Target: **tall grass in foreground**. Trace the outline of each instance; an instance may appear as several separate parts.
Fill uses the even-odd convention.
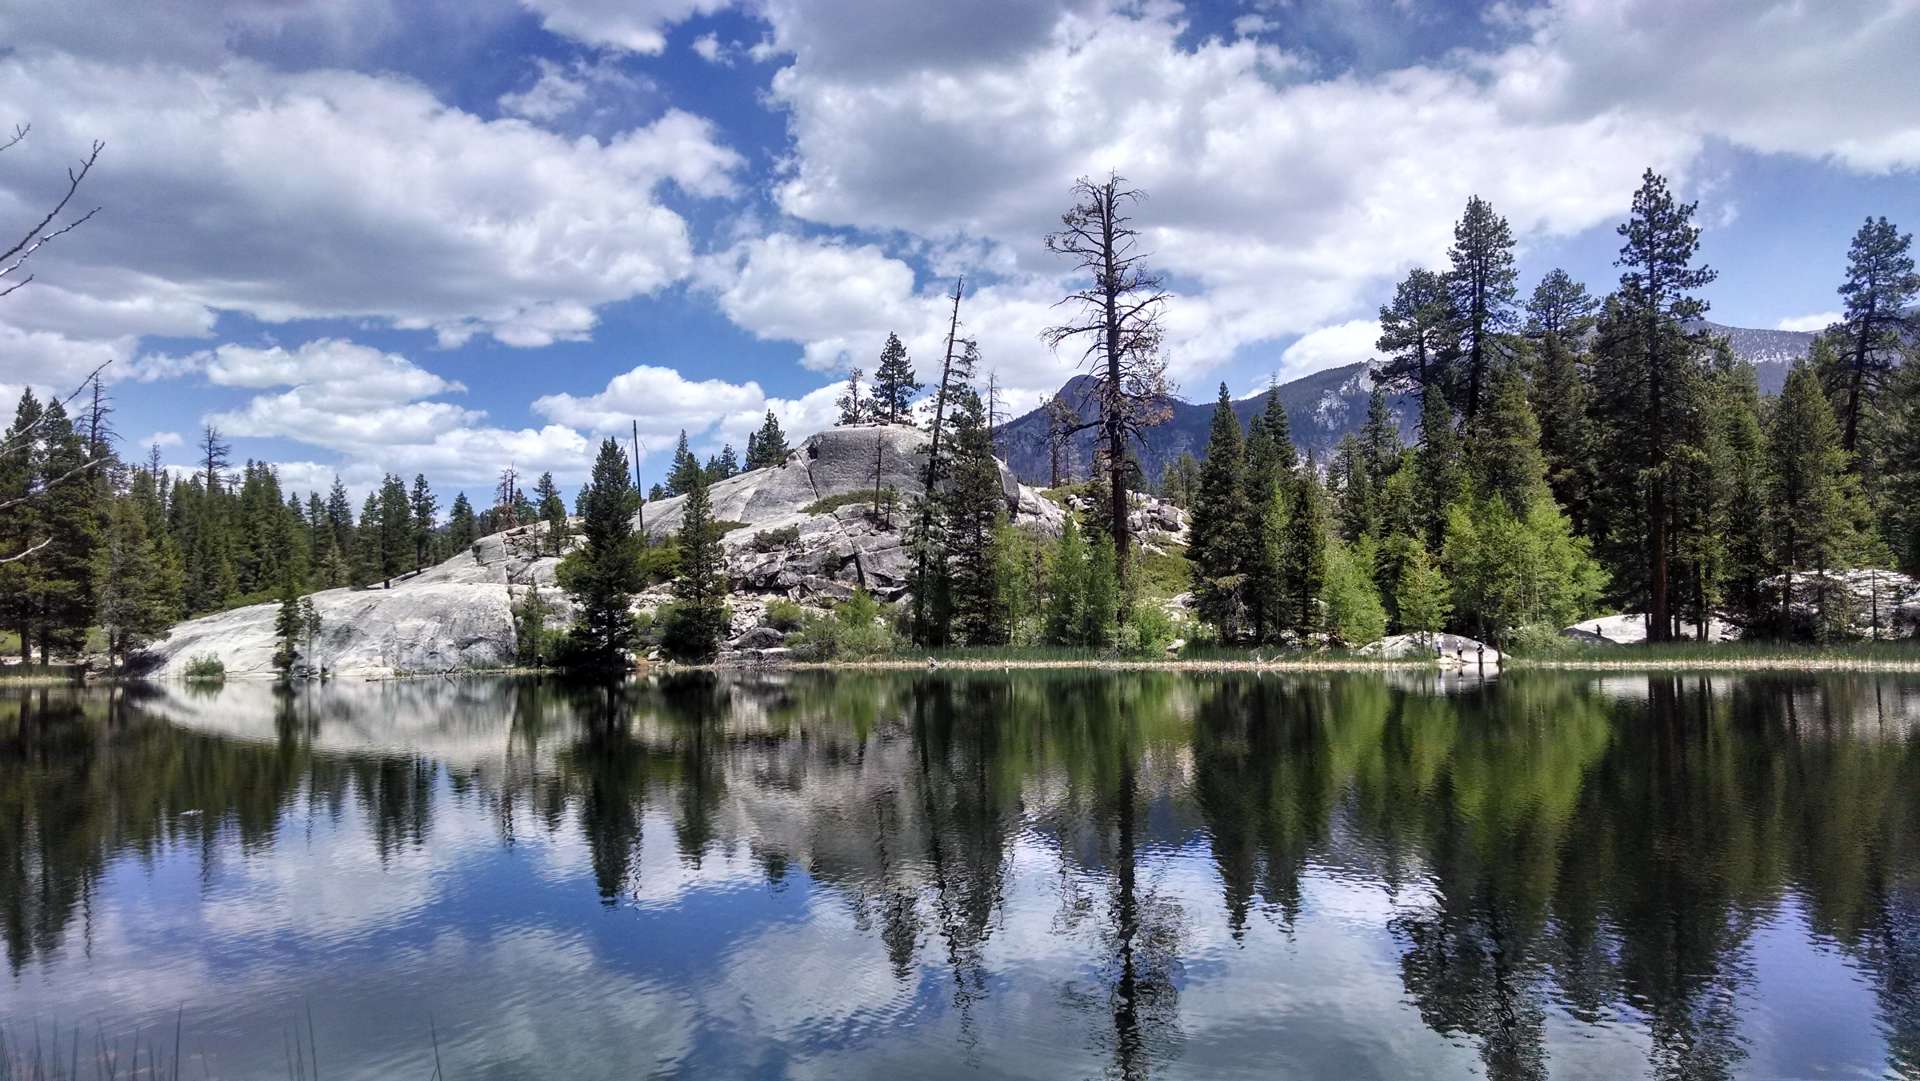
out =
[[[203,1051],[187,1044],[183,1009],[171,1029],[142,1030],[109,1036],[103,1025],[96,1023],[93,1033],[84,1033],[79,1025],[63,1030],[57,1025],[44,1030],[36,1021],[29,1034],[21,1032],[17,1026],[0,1027],[0,1081],[183,1081],[187,1078],[218,1079]],[[297,1024],[282,1033],[287,1081],[319,1081],[321,1075],[316,1035],[309,1006],[303,1034]],[[433,1068],[429,1081],[444,1081],[435,1026],[430,1019]]]
[[[1512,655],[1518,660],[1563,663],[1599,663],[1611,666],[1653,662],[1663,664],[1694,662],[1706,665],[1821,663],[1900,664],[1920,665],[1920,639],[1819,644],[1768,642],[1676,642],[1627,645],[1607,645],[1563,639],[1542,648],[1516,649]]]

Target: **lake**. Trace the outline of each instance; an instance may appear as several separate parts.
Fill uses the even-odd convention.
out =
[[[79,1033],[83,1078],[102,1047],[158,1049],[161,1072],[198,1078],[431,1078],[521,1077],[1122,1078],[1920,1078],[1920,679],[1888,677],[1508,674],[1485,682],[1416,674],[1026,673],[685,675],[606,689],[520,679],[329,684],[285,693],[266,685],[0,691],[0,919],[7,947],[0,1020],[16,1064]]]

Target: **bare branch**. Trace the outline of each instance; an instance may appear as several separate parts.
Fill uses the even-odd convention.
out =
[[[12,563],[26,558],[51,544],[52,537],[49,537],[12,556],[0,557],[0,564]]]
[[[61,227],[48,231],[49,227],[60,217],[97,161],[105,144],[97,139],[92,145],[90,153],[77,169],[68,168],[68,188],[52,209],[17,241],[0,253],[0,263],[7,264],[0,268],[0,277],[16,272],[38,249],[82,224],[99,211],[99,206]],[[21,126],[6,146],[11,147],[24,138],[29,129]],[[5,291],[10,293],[31,280],[31,276]]]
[[[0,144],[0,152],[7,150],[24,140],[31,130],[31,124],[23,125],[16,124],[13,136],[3,144]]]

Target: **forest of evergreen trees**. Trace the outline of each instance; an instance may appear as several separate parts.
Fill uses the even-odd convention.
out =
[[[1382,356],[1365,430],[1342,441],[1324,470],[1294,460],[1284,413],[1274,408],[1243,431],[1223,392],[1205,462],[1170,465],[1162,487],[1192,507],[1191,569],[1198,612],[1229,641],[1292,642],[1322,630],[1352,644],[1388,631],[1456,630],[1499,641],[1526,627],[1557,628],[1599,611],[1647,612],[1652,641],[1704,633],[1709,619],[1726,618],[1754,637],[1827,639],[1851,623],[1850,599],[1823,572],[1890,565],[1920,574],[1920,364],[1900,362],[1916,350],[1913,304],[1920,290],[1907,236],[1883,219],[1869,219],[1854,238],[1839,291],[1846,311],[1793,368],[1779,397],[1762,399],[1753,368],[1700,326],[1707,305],[1697,294],[1716,274],[1699,261],[1694,206],[1675,201],[1662,178],[1648,172],[1621,227],[1618,289],[1601,299],[1557,269],[1521,300],[1508,224],[1476,197],[1457,224],[1445,271],[1412,270],[1380,313]],[[1403,448],[1384,390],[1411,390],[1420,409],[1417,445]],[[1795,604],[1795,576],[1812,573],[1814,604]]]
[[[1176,633],[1153,591],[1176,566],[1207,636],[1242,645],[1361,644],[1387,633],[1453,630],[1500,642],[1606,611],[1648,612],[1651,640],[1684,637],[1723,617],[1753,636],[1822,639],[1841,633],[1854,614],[1822,572],[1869,566],[1920,572],[1920,364],[1901,362],[1916,351],[1912,239],[1884,219],[1869,219],[1854,237],[1840,291],[1845,313],[1794,366],[1777,398],[1760,395],[1753,368],[1701,327],[1711,270],[1701,263],[1695,213],[1649,171],[1622,225],[1618,288],[1602,298],[1557,269],[1521,298],[1508,225],[1485,200],[1469,199],[1444,270],[1413,269],[1381,310],[1380,364],[1365,426],[1322,463],[1298,454],[1277,396],[1243,428],[1222,386],[1204,459],[1182,456],[1159,477],[1158,493],[1191,513],[1186,551],[1144,550],[1132,535],[1131,493],[1147,486],[1127,448],[1166,398],[1155,315],[1167,295],[1139,262],[1111,276],[1089,237],[1105,237],[1117,259],[1131,251],[1124,180],[1082,185],[1051,246],[1091,271],[1081,319],[1049,332],[1051,341],[1087,340],[1095,420],[1055,409],[1056,438],[1096,428],[1096,460],[1086,481],[1057,493],[1072,509],[1062,536],[1050,541],[1010,526],[988,405],[977,386],[978,345],[959,332],[964,281],[956,283],[947,345],[921,419],[911,408],[924,388],[897,335],[884,344],[870,388],[855,368],[840,404],[840,423],[925,423],[933,434],[924,487],[899,524],[915,561],[902,635],[923,646],[1029,644],[1147,649]],[[673,576],[678,598],[650,632],[673,656],[710,657],[725,632],[726,584],[707,486],[741,471],[784,463],[791,448],[771,411],[739,463],[730,447],[700,464],[681,435],[665,480],[648,498],[687,497],[679,535],[655,546],[630,521],[644,504],[620,442],[607,439],[573,506],[579,537],[551,473],[527,490],[508,468],[482,511],[460,493],[444,515],[428,479],[390,474],[355,507],[337,477],[329,493],[285,491],[273,466],[249,460],[236,471],[219,430],[204,429],[191,473],[121,460],[98,374],[65,400],[22,395],[0,447],[0,621],[26,662],[101,650],[119,659],[185,617],[279,599],[290,659],[301,597],[317,589],[389,585],[502,529],[539,520],[548,555],[568,553],[560,581],[583,613],[562,640],[568,658],[591,667],[615,664],[644,631],[621,613],[650,577]],[[1387,392],[1408,391],[1420,409],[1414,445],[1404,446]],[[1105,322],[1119,309],[1141,322]]]

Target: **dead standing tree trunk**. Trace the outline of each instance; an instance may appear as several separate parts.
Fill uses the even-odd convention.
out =
[[[1043,338],[1054,349],[1073,338],[1085,341],[1079,361],[1090,377],[1091,394],[1098,407],[1096,419],[1080,424],[1075,430],[1094,427],[1105,442],[1110,496],[1109,519],[1122,598],[1127,595],[1130,555],[1125,439],[1170,416],[1160,320],[1167,297],[1162,277],[1149,271],[1127,208],[1145,196],[1115,173],[1106,180],[1098,183],[1083,177],[1072,187],[1076,204],[1062,216],[1062,228],[1044,238],[1049,251],[1070,257],[1091,281],[1056,304],[1076,309],[1069,321],[1044,331]]]
[[[927,637],[926,604],[934,491],[940,476],[940,446],[946,404],[955,379],[970,382],[977,360],[977,347],[975,343],[958,335],[958,313],[964,290],[964,275],[957,278],[953,294],[949,330],[940,377],[936,390],[928,453],[915,546],[914,633],[917,641],[925,642]]]

